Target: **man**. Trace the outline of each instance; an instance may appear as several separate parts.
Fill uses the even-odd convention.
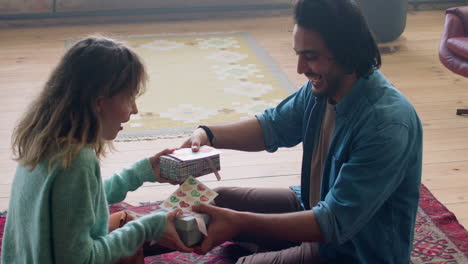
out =
[[[220,194],[215,201],[217,206],[199,205],[195,210],[210,214],[212,219],[207,236],[198,250],[203,253],[226,240],[257,242],[264,252],[240,258],[238,263],[406,263],[410,260],[421,176],[422,152],[422,128],[416,112],[404,96],[393,87],[378,70],[381,60],[378,48],[359,9],[351,0],[299,0],[295,7],[294,48],[298,56],[297,72],[306,76],[309,80],[301,89],[287,98],[277,106],[251,119],[225,125],[201,126],[182,146],[198,151],[199,146],[207,144],[215,147],[248,151],[275,151],[280,147],[290,147],[303,143],[303,154],[301,188],[295,192],[289,189],[221,188],[217,190]]]

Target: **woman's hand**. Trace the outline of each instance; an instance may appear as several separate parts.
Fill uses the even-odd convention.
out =
[[[172,153],[177,149],[166,149],[162,151],[149,158],[153,171],[155,177],[157,182],[162,183],[169,183],[173,185],[175,185],[179,184],[178,182],[161,177],[160,172],[160,157],[164,155],[167,155]]]

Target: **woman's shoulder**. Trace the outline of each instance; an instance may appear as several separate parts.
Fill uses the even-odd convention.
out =
[[[75,160],[75,162],[87,162],[96,161],[97,163],[97,156],[93,148],[89,147],[90,146],[86,146],[82,148],[81,148]]]
[[[56,172],[56,181],[60,181],[64,180],[66,183],[63,184],[70,184],[74,185],[90,181],[97,181],[100,177],[100,168],[98,160],[96,155],[93,149],[88,147],[83,147],[79,152],[73,160],[68,167],[64,168],[61,166],[57,166],[58,170]]]
[[[57,157],[57,152],[49,154],[47,159],[43,160],[42,165],[49,168],[49,170],[59,172],[57,173],[64,172],[68,173],[76,171],[88,171],[94,172],[99,169],[99,164],[98,159],[93,148],[86,146],[80,149],[76,155],[69,164],[68,166],[64,167],[63,162],[64,157],[62,156]]]
[[[99,169],[99,164],[98,159],[94,150],[90,147],[83,147],[79,152],[77,156],[75,157],[70,166],[70,168],[75,168],[73,169],[81,168]]]

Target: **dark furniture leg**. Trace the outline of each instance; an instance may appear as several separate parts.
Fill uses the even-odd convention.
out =
[[[459,115],[468,115],[468,109],[457,109],[457,110],[456,114]]]

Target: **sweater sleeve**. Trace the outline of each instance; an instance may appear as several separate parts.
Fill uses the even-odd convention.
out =
[[[115,173],[112,177],[104,179],[104,188],[106,195],[108,203],[112,204],[120,202],[124,200],[128,191],[133,191],[140,187],[144,182],[155,182],[156,180],[149,159],[145,158],[137,162],[128,168],[122,170]]]
[[[99,173],[99,167],[96,160],[95,166],[87,166],[79,163],[56,175],[51,192],[51,227],[52,233],[51,240],[53,255],[56,263],[113,263],[123,257],[132,255],[144,241],[153,240],[159,240],[166,226],[166,217],[164,213],[152,214],[139,218],[108,234],[108,210]]]

